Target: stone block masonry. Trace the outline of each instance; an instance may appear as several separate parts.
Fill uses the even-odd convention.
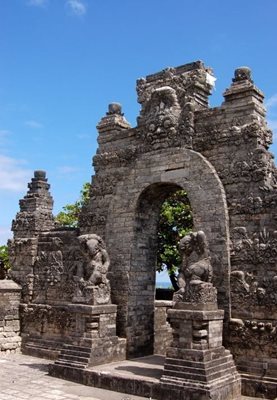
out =
[[[212,284],[216,288],[218,306],[224,313],[224,321],[210,321],[209,345],[218,347],[221,339],[219,333],[223,326],[224,346],[231,351],[242,378],[242,390],[246,394],[263,396],[272,399],[276,398],[277,340],[276,288],[277,284],[277,171],[269,147],[272,141],[272,133],[267,124],[262,92],[255,85],[248,67],[237,68],[229,88],[223,93],[224,101],[220,107],[209,108],[208,97],[212,90],[213,72],[200,61],[168,69],[137,80],[138,101],[141,106],[136,127],[132,128],[124,116],[120,104],[110,104],[108,111],[98,124],[98,149],[93,161],[95,173],[91,180],[90,201],[83,207],[79,220],[79,228],[65,231],[53,227],[52,200],[44,171],[36,171],[27,194],[20,203],[20,211],[13,222],[14,240],[10,245],[15,280],[22,286],[23,302],[53,307],[58,304],[104,302],[116,305],[116,335],[127,342],[127,357],[143,356],[153,353],[155,342],[154,314],[155,270],[157,243],[157,225],[161,205],[169,195],[180,189],[187,191],[193,214],[194,230],[204,232],[208,241],[213,272]],[[96,236],[107,245],[99,254]],[[190,325],[186,323],[183,331],[189,333]],[[200,340],[206,328],[198,330]],[[93,270],[96,263],[99,267],[94,275]],[[107,273],[108,256],[111,265]],[[196,331],[197,324],[190,328]]]
[[[20,301],[21,297],[21,287],[11,280],[5,279],[0,281],[0,352],[11,353],[20,351],[21,342],[20,331],[19,308]]]

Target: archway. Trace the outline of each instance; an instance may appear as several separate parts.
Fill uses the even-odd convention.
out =
[[[157,220],[160,206],[166,197],[178,189],[184,189],[188,193],[192,209],[195,230],[203,230],[206,234],[211,252],[214,275],[213,281],[218,290],[218,302],[220,307],[225,309],[227,319],[229,315],[229,283],[230,269],[228,215],[224,188],[215,170],[208,160],[200,154],[188,149],[163,149],[163,158],[158,151],[154,151],[150,154],[142,154],[128,171],[128,175],[117,184],[114,197],[108,212],[105,238],[111,258],[111,269],[110,276],[112,288],[112,301],[118,305],[118,335],[127,337],[128,349],[128,356],[138,356],[152,353],[153,333],[154,296],[156,241]]]
[[[161,207],[166,198],[181,188],[179,185],[169,182],[155,183],[147,187],[141,194],[137,203],[135,218],[135,222],[134,241],[136,244],[133,249],[132,256],[132,270],[130,273],[130,291],[140,293],[141,300],[134,299],[136,303],[136,311],[135,318],[129,317],[129,324],[133,326],[133,333],[135,340],[135,348],[130,347],[130,352],[136,355],[140,355],[153,354],[154,336],[154,313],[155,291],[156,260],[157,256],[157,231],[160,212]]]

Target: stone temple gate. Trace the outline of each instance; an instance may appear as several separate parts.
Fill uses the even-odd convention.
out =
[[[242,380],[242,387],[245,394],[275,398],[277,381],[277,230],[276,222],[277,174],[272,155],[268,150],[273,135],[266,123],[262,92],[254,85],[249,67],[236,69],[230,88],[225,91],[223,104],[216,108],[209,108],[208,101],[213,81],[212,71],[200,61],[174,68],[170,68],[137,81],[138,102],[142,105],[136,128],[131,128],[124,116],[119,104],[113,102],[98,125],[98,150],[93,159],[95,174],[92,179],[89,203],[82,210],[78,229],[66,229],[53,225],[52,200],[44,171],[36,171],[26,196],[20,202],[20,211],[13,222],[14,239],[10,244],[14,280],[22,286],[21,314],[23,350],[51,357],[56,357],[77,346],[80,352],[87,353],[87,358],[92,365],[137,356],[153,354],[154,339],[155,277],[157,222],[161,205],[170,194],[181,188],[187,191],[193,213],[194,231],[204,231],[207,240],[213,273],[212,285],[217,289],[217,301],[219,309],[224,310],[223,337],[225,347],[231,351]],[[89,260],[95,256],[95,248],[101,251],[101,266],[99,276],[85,277],[94,268]],[[198,334],[212,338],[221,328],[195,328]],[[211,318],[222,321],[222,317],[209,317],[205,313],[212,312],[205,305],[202,317],[212,326]],[[171,310],[174,331],[176,327],[176,310]],[[221,395],[217,399],[238,398],[234,395]],[[167,351],[167,367],[171,362],[172,352]],[[175,384],[174,378],[169,384]]]

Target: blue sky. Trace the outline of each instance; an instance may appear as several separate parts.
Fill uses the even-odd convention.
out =
[[[11,222],[19,208],[18,201],[24,194],[35,169],[45,169],[51,185],[51,192],[55,201],[55,214],[66,204],[77,200],[83,182],[89,181],[92,173],[91,160],[97,148],[97,134],[95,126],[107,110],[108,104],[114,101],[122,103],[126,118],[134,127],[139,110],[136,98],[135,85],[136,79],[170,66],[176,66],[200,59],[213,69],[217,78],[215,91],[210,100],[212,106],[221,104],[223,91],[230,85],[234,70],[238,66],[247,65],[251,67],[256,85],[265,93],[270,124],[277,132],[277,0],[234,0],[230,1],[214,0],[198,0],[194,2],[183,0],[117,0],[1,0],[0,49],[0,190],[1,207],[0,222],[0,245],[8,239]],[[277,149],[273,144],[272,151],[276,153]]]

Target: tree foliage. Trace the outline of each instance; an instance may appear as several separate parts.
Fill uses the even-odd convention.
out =
[[[163,204],[160,213],[160,217],[158,227],[158,241],[157,264],[157,271],[160,272],[166,269],[167,270],[174,289],[178,289],[176,273],[181,263],[181,259],[178,248],[178,243],[182,237],[191,232],[193,225],[192,213],[191,208],[187,194],[184,190],[179,190],[170,196]]]
[[[0,248],[0,279],[4,279],[7,275],[7,271],[9,270],[11,266],[9,260],[8,248],[7,245],[1,245]]]
[[[59,224],[63,226],[70,227],[76,227],[78,223],[78,219],[82,208],[84,205],[88,203],[90,194],[90,183],[86,182],[83,186],[82,190],[81,190],[79,199],[74,203],[72,204],[68,204],[63,207],[63,211],[59,212],[55,218],[55,221]]]

